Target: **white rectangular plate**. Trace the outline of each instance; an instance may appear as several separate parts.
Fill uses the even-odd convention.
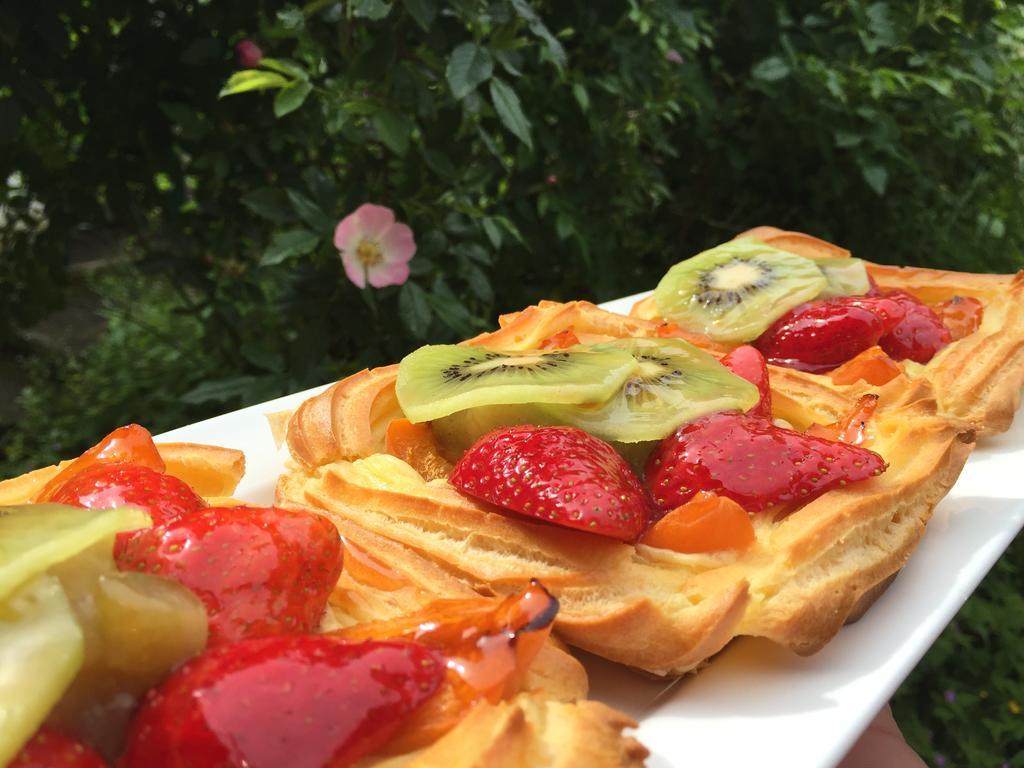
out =
[[[648,679],[592,656],[585,659],[591,675],[591,696],[628,712],[640,722],[638,737],[651,751],[650,768],[688,765],[727,768],[779,763],[792,768],[833,768],[877,712],[899,686],[1024,525],[1024,492],[1016,481],[1024,461],[1024,418],[1019,418],[1009,432],[984,441],[972,454],[957,484],[937,508],[922,543],[899,577],[861,620],[846,628],[819,654],[803,659],[766,641],[747,638],[734,642],[699,674],[673,683]],[[264,414],[292,409],[324,387],[319,387],[161,434],[160,439],[208,443],[245,450],[248,469],[236,495],[252,503],[269,503],[286,454],[276,449]],[[603,304],[606,309],[627,313],[638,295]]]

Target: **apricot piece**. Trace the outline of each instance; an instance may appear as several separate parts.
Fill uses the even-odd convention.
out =
[[[641,537],[640,543],[653,547],[668,549],[682,553],[705,553],[726,550],[744,551],[755,541],[755,534],[749,515],[741,506],[731,499],[702,491],[697,494],[689,501],[670,511]]]

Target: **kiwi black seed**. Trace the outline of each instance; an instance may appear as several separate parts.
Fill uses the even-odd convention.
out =
[[[733,344],[747,342],[757,338],[771,323],[796,306],[821,294],[827,286],[827,279],[813,260],[774,248],[754,240],[736,240],[703,252],[672,267],[655,289],[654,297],[659,314],[689,330],[707,336],[716,341]]]
[[[619,340],[603,346],[627,350],[637,362],[638,371],[629,377],[617,394],[604,403],[585,405],[537,405],[545,423],[561,423],[579,427],[605,440],[623,443],[634,443],[662,439],[682,424],[708,414],[728,410],[747,410],[759,401],[756,386],[732,373],[710,354],[680,339],[658,339],[636,338]]]
[[[505,351],[462,345],[433,345],[419,348],[401,361],[396,384],[396,393],[404,414],[413,422],[431,421],[465,409],[488,405],[507,405],[537,403],[579,404],[603,401],[618,391],[627,378],[635,372],[637,364],[632,355],[621,349],[596,349],[580,346],[563,350],[543,351]]]

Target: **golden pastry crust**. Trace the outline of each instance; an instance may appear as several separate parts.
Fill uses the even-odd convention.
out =
[[[907,378],[927,378],[933,385],[940,412],[970,422],[979,435],[1007,430],[1019,405],[1024,384],[1024,270],[1012,275],[975,274],[911,267],[896,267],[865,262],[870,275],[882,289],[907,291],[927,303],[943,302],[957,296],[977,298],[984,306],[983,323],[975,332],[948,345],[924,366],[906,361],[901,365]],[[812,258],[832,258],[850,255],[849,251],[803,233],[783,231],[773,227],[758,227],[736,236],[761,239],[775,247]],[[652,295],[635,304],[630,314],[638,320],[656,322],[661,320]],[[834,385],[826,374],[819,377],[850,397],[876,389],[863,381],[850,385]]]
[[[315,468],[295,465],[278,481],[278,503],[297,503],[320,509],[340,524],[352,524],[412,548],[473,589],[484,594],[512,592],[531,576],[539,579],[559,597],[562,607],[555,628],[566,641],[604,657],[659,674],[677,674],[694,668],[739,634],[766,636],[803,653],[818,649],[840,628],[862,596],[902,567],[919,540],[933,507],[954,483],[973,445],[973,433],[966,423],[939,417],[929,383],[900,377],[879,390],[881,404],[871,426],[872,447],[891,464],[883,476],[826,494],[777,523],[757,521],[757,544],[744,554],[686,555],[612,540],[503,515],[491,507],[463,496],[444,481],[424,482],[413,469],[396,458],[382,454],[383,439],[363,445],[365,459],[338,460]],[[493,337],[478,337],[470,343],[507,347],[522,348],[563,329],[569,316],[574,333],[590,337],[660,333],[658,323],[628,321],[582,301],[566,305],[547,303],[507,318]],[[808,374],[781,369],[772,379],[776,415],[800,427],[837,421],[853,404],[848,396]],[[381,392],[393,385],[394,371],[382,369],[366,374],[378,380],[372,391]],[[352,456],[355,445],[335,449]],[[402,416],[396,402],[390,418]],[[291,425],[301,429],[299,411]],[[344,381],[335,386],[344,392],[350,385]]]
[[[983,322],[978,330],[941,350],[920,372],[912,369],[912,375],[919,374],[933,383],[941,411],[970,421],[980,433],[996,433],[1008,429],[1019,406],[1024,379],[1024,270],[1012,275],[970,274],[918,268],[905,268],[868,264],[869,272],[881,288],[906,290],[927,302],[945,301],[958,295],[978,298],[984,306]]]
[[[245,472],[245,457],[242,451],[220,447],[191,443],[163,443],[156,446],[166,466],[166,473],[176,477],[190,486],[201,496],[206,498],[229,497],[235,490]],[[4,481],[0,481],[0,505],[31,503],[49,481],[72,461],[67,460],[55,465],[44,467]]]
[[[623,734],[623,730],[637,726],[631,718],[598,702],[590,701],[567,703],[530,695],[522,694],[497,705],[479,705],[455,728],[428,748],[415,753],[389,758],[371,758],[358,763],[356,768],[578,768],[638,768],[644,765],[649,752],[632,737]]]

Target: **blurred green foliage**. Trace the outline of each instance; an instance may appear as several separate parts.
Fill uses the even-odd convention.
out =
[[[396,359],[418,343],[455,340],[492,326],[496,315],[546,297],[606,299],[649,288],[672,262],[765,222],[825,236],[875,260],[979,271],[1019,270],[1024,239],[1024,8],[1001,0],[924,0],[920,2],[643,0],[601,4],[578,0],[332,0],[247,2],[94,0],[52,5],[0,0],[0,212],[0,354],[19,361],[28,376],[17,423],[0,424],[0,476],[76,453],[115,425],[136,419],[158,430],[332,379],[348,371]],[[919,676],[896,707],[920,749],[941,751],[952,764],[976,765],[996,754],[1005,739],[1022,739],[1004,711],[989,725],[964,683],[956,702],[934,702],[953,673],[942,655],[963,640],[947,634],[924,669],[941,671],[943,683]],[[109,328],[96,345],[69,357],[32,348],[23,331],[62,302],[69,244],[89,231],[112,232],[124,243],[129,262],[96,278]],[[419,249],[406,285],[362,292],[347,281],[331,239],[336,222],[366,201],[390,206],[414,231]],[[233,49],[243,39],[254,40],[266,56],[258,69],[239,70]],[[933,709],[951,731],[927,740]],[[1003,565],[995,595],[1020,574]],[[991,737],[953,737],[954,723]]]

